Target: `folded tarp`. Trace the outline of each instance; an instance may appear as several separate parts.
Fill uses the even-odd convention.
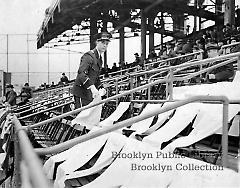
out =
[[[202,104],[194,103],[190,103],[192,104],[187,104],[176,109],[176,111],[173,117],[162,127],[156,131],[151,134],[152,135],[146,136],[143,140],[143,141],[155,146],[160,147],[163,142],[166,142],[178,135],[183,129],[187,127],[191,121],[192,121],[199,111],[199,105],[201,105]]]
[[[97,188],[95,187],[102,188],[119,187],[123,185],[129,181],[129,179],[131,179],[134,172],[134,171],[131,170],[131,163],[139,163],[144,161],[144,159],[139,157],[134,157],[134,153],[136,154],[142,152],[145,148],[146,153],[151,147],[146,147],[144,143],[142,143],[139,141],[129,138],[128,142],[126,144],[121,152],[120,151],[119,157],[117,157],[111,165],[106,169],[104,173],[103,173],[93,181],[88,184],[87,183],[84,187],[83,185],[82,188]]]
[[[93,154],[91,155],[94,155],[94,151],[95,152],[99,151],[99,147],[100,148],[104,145],[110,135],[106,134],[102,136],[100,136],[82,143],[78,144],[67,150],[57,154],[51,157],[45,162],[43,166],[43,170],[49,179],[53,179],[55,166],[59,163],[62,163],[72,157],[77,157],[76,155],[79,153],[83,155],[85,154],[83,152],[84,150],[87,156],[84,160],[87,162],[90,159],[88,154],[87,149],[90,148],[93,150]],[[95,132],[93,131],[99,130],[99,128],[95,127],[89,132]]]
[[[147,130],[150,126],[154,118],[154,116],[151,117],[140,121],[133,124],[132,125],[130,129],[131,130],[133,130],[139,132],[143,132]],[[144,115],[150,113],[158,108],[161,108],[162,104],[147,104],[146,106],[141,113],[141,115]]]
[[[120,102],[115,111],[108,117],[104,120],[100,122],[98,126],[103,127],[109,126],[113,125],[114,121],[117,121],[129,107],[130,103],[131,102]]]
[[[57,177],[54,183],[54,188],[63,188],[64,186],[64,182],[68,179],[70,179],[82,177],[91,175],[103,170],[106,167],[112,163],[116,156],[125,144],[127,142],[128,138],[120,134],[116,133],[111,133],[104,147],[104,148],[99,157],[95,163],[91,168],[85,170],[77,171],[76,170],[82,166],[80,165],[84,163],[79,162],[75,159],[74,161],[70,158],[59,166],[58,169]],[[79,158],[85,158],[85,155],[80,154],[76,156],[79,161],[83,161]]]
[[[129,182],[125,183],[121,188],[146,188],[144,187],[153,188],[161,187],[176,188],[180,188],[184,187],[189,188],[217,187],[226,188],[230,187],[232,188],[236,188],[240,186],[239,181],[239,174],[229,169],[207,163],[198,160],[187,158],[178,157],[170,159],[171,158],[166,158],[158,160],[147,160],[142,163],[141,169],[145,169],[145,165],[149,169],[155,164],[158,170],[142,170],[135,171],[135,174],[130,179],[129,177]]]
[[[72,156],[76,154],[75,150],[76,151],[82,148],[86,147],[90,147],[92,143],[97,143],[97,145],[95,145],[95,150],[93,150],[97,152],[103,145],[105,140],[106,141],[108,137],[108,136],[105,135],[92,140],[86,143],[83,143],[75,146],[65,151],[51,157],[46,161],[43,168],[49,179],[53,179],[54,169],[54,168],[57,163],[61,163],[65,161],[71,157]],[[121,102],[117,108],[113,113],[113,115],[111,115],[106,119],[105,123],[102,123],[101,126],[111,126],[115,117],[117,121],[117,118],[121,117],[124,112],[126,111],[129,106],[130,103],[128,102]],[[93,131],[99,130],[99,128],[95,126],[90,132],[95,132]],[[100,140],[100,142],[97,141]]]
[[[234,118],[231,126],[228,133],[229,136],[238,137],[239,137],[240,133],[239,132],[240,116],[240,115],[236,115]],[[221,128],[214,134],[222,134],[222,128]]]
[[[151,187],[149,188],[164,187],[235,187],[239,187],[239,177],[238,173],[228,169],[193,159],[190,159],[182,156],[174,155],[170,156],[168,153],[164,153],[160,150],[145,143],[133,140],[129,140],[121,152],[118,158],[98,177],[93,181],[81,187],[84,188],[114,188],[118,187],[131,188]]]
[[[168,152],[173,152],[176,147],[185,147],[197,142],[198,141],[202,140],[202,139],[215,133],[222,127],[223,111],[223,106],[220,104],[202,104],[201,107],[200,112],[195,120],[193,125],[193,129],[188,136],[181,137],[177,139],[168,145],[164,150]],[[228,121],[230,121],[240,110],[240,105],[233,104],[229,105]]]
[[[162,126],[162,125],[169,117],[173,112],[175,110],[172,110],[165,112],[158,115],[158,118],[156,123],[143,132],[137,131],[139,132],[134,133],[136,134],[139,134],[148,135],[152,133],[158,129],[158,128]],[[166,107],[170,104],[171,104],[170,102],[166,102],[161,108]]]
[[[225,96],[230,100],[239,100],[240,92],[240,82],[238,76],[239,73],[238,72],[233,82],[219,82],[211,84],[205,84],[188,86],[176,87],[173,88],[173,98],[176,99],[186,99],[192,96],[200,95],[215,96],[221,96],[221,95]]]
[[[98,126],[98,125],[100,121],[102,109],[102,104],[95,106],[91,108],[84,110],[79,113],[75,119],[73,119],[71,123],[74,128],[82,130],[82,126],[83,128],[84,126],[88,129],[91,130],[94,126]],[[98,97],[93,99],[93,101],[88,105],[95,104],[101,101],[101,96]]]

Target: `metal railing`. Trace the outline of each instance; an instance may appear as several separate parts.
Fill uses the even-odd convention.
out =
[[[156,80],[156,81],[134,88],[128,91],[124,91],[120,94],[117,94],[94,104],[90,104],[81,108],[79,108],[69,112],[67,112],[58,116],[43,121],[30,126],[30,127],[34,128],[51,122],[57,120],[58,120],[67,116],[78,113],[82,111],[93,107],[110,101],[115,100],[123,96],[130,95],[131,95],[131,101],[133,98],[132,96],[134,92],[151,87],[151,86],[162,83],[171,83],[175,81],[182,81],[190,79],[203,73],[211,70],[226,64],[230,62],[224,62],[219,64],[208,68],[202,69],[202,70],[195,73],[191,73],[190,75],[182,77],[174,77]],[[171,68],[180,68],[184,66],[187,67],[187,65],[192,65],[190,66],[197,65],[207,63],[207,62],[215,60],[219,60],[228,59],[232,57],[236,57],[240,56],[240,52],[232,54],[230,54],[213,58],[199,61],[193,62],[189,64],[187,63],[182,65],[178,65]],[[163,68],[163,70],[169,70],[169,68]],[[172,96],[172,92],[169,92],[169,95]],[[169,91],[172,91],[172,88],[169,88]],[[139,74],[141,73],[137,73],[135,74]]]
[[[222,165],[227,168],[228,162],[228,157],[227,159],[228,149],[228,115],[229,101],[227,97],[223,96],[195,96],[188,99],[180,101],[178,101],[167,106],[159,109],[156,109],[151,112],[147,113],[143,115],[136,116],[126,120],[117,123],[111,126],[102,128],[101,130],[98,130],[94,132],[89,133],[80,137],[72,139],[54,146],[46,148],[38,148],[34,150],[40,155],[44,155],[57,153],[65,150],[75,145],[106,134],[128,126],[132,124],[157,115],[171,110],[182,106],[190,103],[200,101],[200,102],[205,101],[214,101],[221,102],[223,105],[223,112],[222,117],[223,115],[222,128]]]
[[[20,164],[23,160],[26,165],[26,169],[28,172],[30,182],[28,183],[32,184],[32,188],[48,188],[52,187],[43,172],[42,168],[42,164],[36,153],[35,153],[31,143],[24,129],[19,121],[15,115],[12,120],[12,123],[14,127],[15,136],[16,136],[15,142],[14,146],[18,148],[15,148],[15,152],[17,152],[15,155],[14,161],[15,165],[18,165],[17,169],[20,169]],[[16,187],[18,188],[22,187],[21,182],[17,182],[16,181],[17,185]],[[20,172],[16,172],[16,175],[20,175],[22,173]],[[16,180],[20,180],[21,181],[18,177]],[[18,151],[20,152],[18,154],[17,150]]]

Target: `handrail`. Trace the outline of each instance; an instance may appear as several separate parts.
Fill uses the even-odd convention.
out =
[[[134,93],[134,92],[145,88],[159,83],[170,81],[169,79],[164,79],[166,80],[158,80],[156,81],[143,86],[138,87],[128,91],[124,91],[123,93],[112,96],[106,99],[102,100],[101,101],[94,104],[90,104],[86,106],[76,109],[70,112],[65,113],[61,115],[43,121],[30,126],[32,128],[34,128],[51,122],[65,117],[70,115],[78,113],[82,111],[98,105],[111,101],[114,99],[116,99],[129,94]]]
[[[40,95],[44,95],[46,92],[46,94],[50,92],[55,92],[61,90],[66,90],[71,88],[73,86],[69,84],[69,85],[56,88],[52,88],[51,90],[51,88],[46,90],[34,93],[34,95],[39,96]]]
[[[204,51],[200,50],[199,51],[191,53],[185,54],[180,56],[172,57],[174,58],[161,59],[161,60],[149,63],[148,63],[144,65],[145,67],[151,65],[164,62],[173,60],[178,59],[185,57],[186,57],[198,54],[203,52]],[[124,69],[117,71],[109,73],[107,74],[110,75],[124,72],[125,70],[126,72],[130,70],[135,69],[138,67],[136,66],[133,67],[129,67],[131,68]]]
[[[15,111],[20,111],[27,108],[35,106],[40,105],[43,103],[50,101],[52,102],[63,98],[64,97],[60,98],[51,97],[51,98],[41,100],[41,101],[36,102],[28,104],[21,106],[16,106],[12,107],[12,109],[15,113]]]
[[[65,117],[70,115],[78,113],[82,111],[98,105],[111,101],[114,99],[120,98],[120,97],[131,94],[139,90],[141,90],[147,88],[156,84],[163,83],[169,83],[175,81],[181,81],[189,79],[203,73],[229,63],[230,62],[225,62],[206,68],[201,70],[196,73],[191,73],[190,75],[183,77],[175,77],[172,79],[167,79],[169,78],[164,79],[160,79],[150,83],[146,84],[142,86],[137,87],[128,91],[125,91],[120,94],[115,95],[101,101],[94,104],[90,104],[81,108],[79,108],[69,112],[67,112],[58,116],[43,121],[30,126],[30,127],[34,128],[51,122]],[[240,52],[236,54],[239,54],[240,56]],[[230,60],[228,61],[232,61],[234,60]],[[228,56],[227,54],[226,56]],[[203,59],[202,61],[204,61]]]
[[[44,174],[42,170],[42,165],[38,157],[34,151],[29,139],[25,131],[16,116],[13,116],[12,122],[14,126],[16,135],[18,139],[19,143],[19,147],[21,154],[22,158],[25,162],[28,168],[29,172],[30,179],[33,185],[33,187],[38,188],[50,188],[50,184]]]
[[[221,49],[230,47],[240,44],[240,42],[234,42],[236,43],[227,44],[222,46]]]
[[[165,59],[158,61],[146,64],[147,65],[152,65],[158,63],[162,63],[168,61],[174,60],[186,57],[191,56],[198,54],[203,53],[203,50],[200,50],[198,51],[186,54],[179,56],[174,57]]]
[[[186,67],[184,66],[175,70],[173,73],[176,73],[180,71],[186,69],[184,68],[188,68],[192,66],[197,66],[195,64],[193,65],[188,64],[188,66]],[[236,61],[237,59],[237,57],[236,57],[232,59],[230,59],[225,62],[218,63],[220,66],[225,65],[224,63],[228,64],[229,63],[233,61]],[[149,77],[149,81],[154,77],[162,73],[161,71],[161,73],[157,73]],[[169,67],[169,70],[174,69],[174,67],[172,68],[173,67]],[[207,62],[203,64],[211,63],[213,62]],[[211,67],[216,68],[218,67],[212,67],[214,66],[216,65],[211,66]],[[209,66],[208,68],[210,68]],[[206,70],[205,68],[204,70]]]
[[[22,111],[18,113],[17,112],[17,116],[19,116],[24,113],[34,110],[35,110],[44,106],[50,105],[57,102],[64,101],[64,100],[69,98],[73,98],[73,96],[68,96],[66,97],[65,97],[58,99],[54,101],[52,101],[48,103],[44,104],[39,107],[36,107],[28,109],[24,111]]]
[[[227,167],[228,159],[227,160],[228,146],[228,113],[229,101],[227,97],[225,96],[195,96],[188,99],[176,102],[158,109],[153,110],[153,111],[143,115],[142,114],[123,121],[117,123],[111,126],[103,128],[94,132],[89,133],[80,137],[75,138],[59,144],[51,147],[45,148],[39,148],[35,149],[36,153],[40,155],[52,154],[63,151],[75,145],[89,140],[100,136],[128,126],[132,124],[157,115],[171,110],[176,108],[187,104],[190,103],[198,101],[220,101],[223,105],[223,125],[222,132],[223,130],[222,141],[222,156],[223,160],[222,160],[224,168],[225,167]]]
[[[210,62],[213,61],[223,60],[228,59],[232,57],[240,56],[240,52],[235,52],[237,53],[233,53],[225,55],[215,57],[201,60],[193,61],[195,62],[186,63],[182,64],[169,67],[163,68],[152,70],[147,71],[139,73],[135,73],[129,75],[131,76],[140,76],[145,74],[149,74],[156,73],[160,71],[174,69],[190,66],[199,65],[205,64]]]
[[[42,113],[50,111],[63,106],[73,103],[75,101],[71,100],[73,101],[69,101],[65,103],[57,105],[58,106],[53,106],[53,107],[42,110],[34,113],[32,113],[28,115],[21,117],[17,118],[20,120],[22,120],[36,115]]]

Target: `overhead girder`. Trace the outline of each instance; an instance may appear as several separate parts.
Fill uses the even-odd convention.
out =
[[[101,10],[102,12],[106,12],[110,10],[121,11],[133,9],[143,9],[150,6],[152,4],[158,2],[158,5],[154,6],[151,10],[151,14],[159,12],[182,12],[187,13],[190,15],[199,16],[206,19],[211,20],[215,20],[223,19],[218,17],[213,13],[202,9],[198,9],[195,7],[187,5],[188,0],[137,0],[139,1],[133,0],[98,0],[94,1],[86,0],[77,1],[79,0],[61,0],[59,6],[57,7],[58,11],[54,11],[54,15],[52,15],[53,22],[50,18],[46,28],[40,28],[43,30],[42,34],[38,38],[38,48],[42,46],[45,43],[54,38],[58,35],[67,30],[77,23],[81,23],[81,21],[87,18],[95,18],[101,21],[102,17],[101,12],[96,10]],[[137,23],[131,21],[125,25],[131,28],[137,27]],[[112,22],[116,24],[120,24],[119,20],[115,19],[108,18],[107,22],[108,21]],[[164,34],[171,35],[173,34],[165,31],[162,31]],[[48,31],[45,30],[48,28]]]

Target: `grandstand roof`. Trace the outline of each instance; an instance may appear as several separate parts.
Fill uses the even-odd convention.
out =
[[[55,0],[51,6],[46,10],[45,14],[45,18],[40,29],[39,28],[37,46],[38,48],[42,47],[45,43],[56,37],[60,34],[67,30],[71,29],[73,25],[79,24],[83,21],[89,21],[90,18],[94,18],[98,20],[105,20],[114,23],[114,25],[121,26],[118,15],[112,15],[110,10],[113,10],[117,12],[122,11],[126,11],[130,14],[131,18],[135,17],[132,10],[139,9],[144,9],[145,12],[150,14],[149,10],[151,10],[151,14],[156,14],[160,12],[177,13],[187,13],[188,15],[192,15],[199,16],[208,20],[215,20],[223,19],[223,17],[218,17],[212,12],[208,11],[203,8],[198,8],[189,5],[189,0],[137,0],[121,0],[117,1],[109,0],[67,0]],[[136,29],[141,27],[140,25],[132,19],[125,26]],[[164,30],[158,30],[156,32],[171,36],[177,35],[175,33]]]

